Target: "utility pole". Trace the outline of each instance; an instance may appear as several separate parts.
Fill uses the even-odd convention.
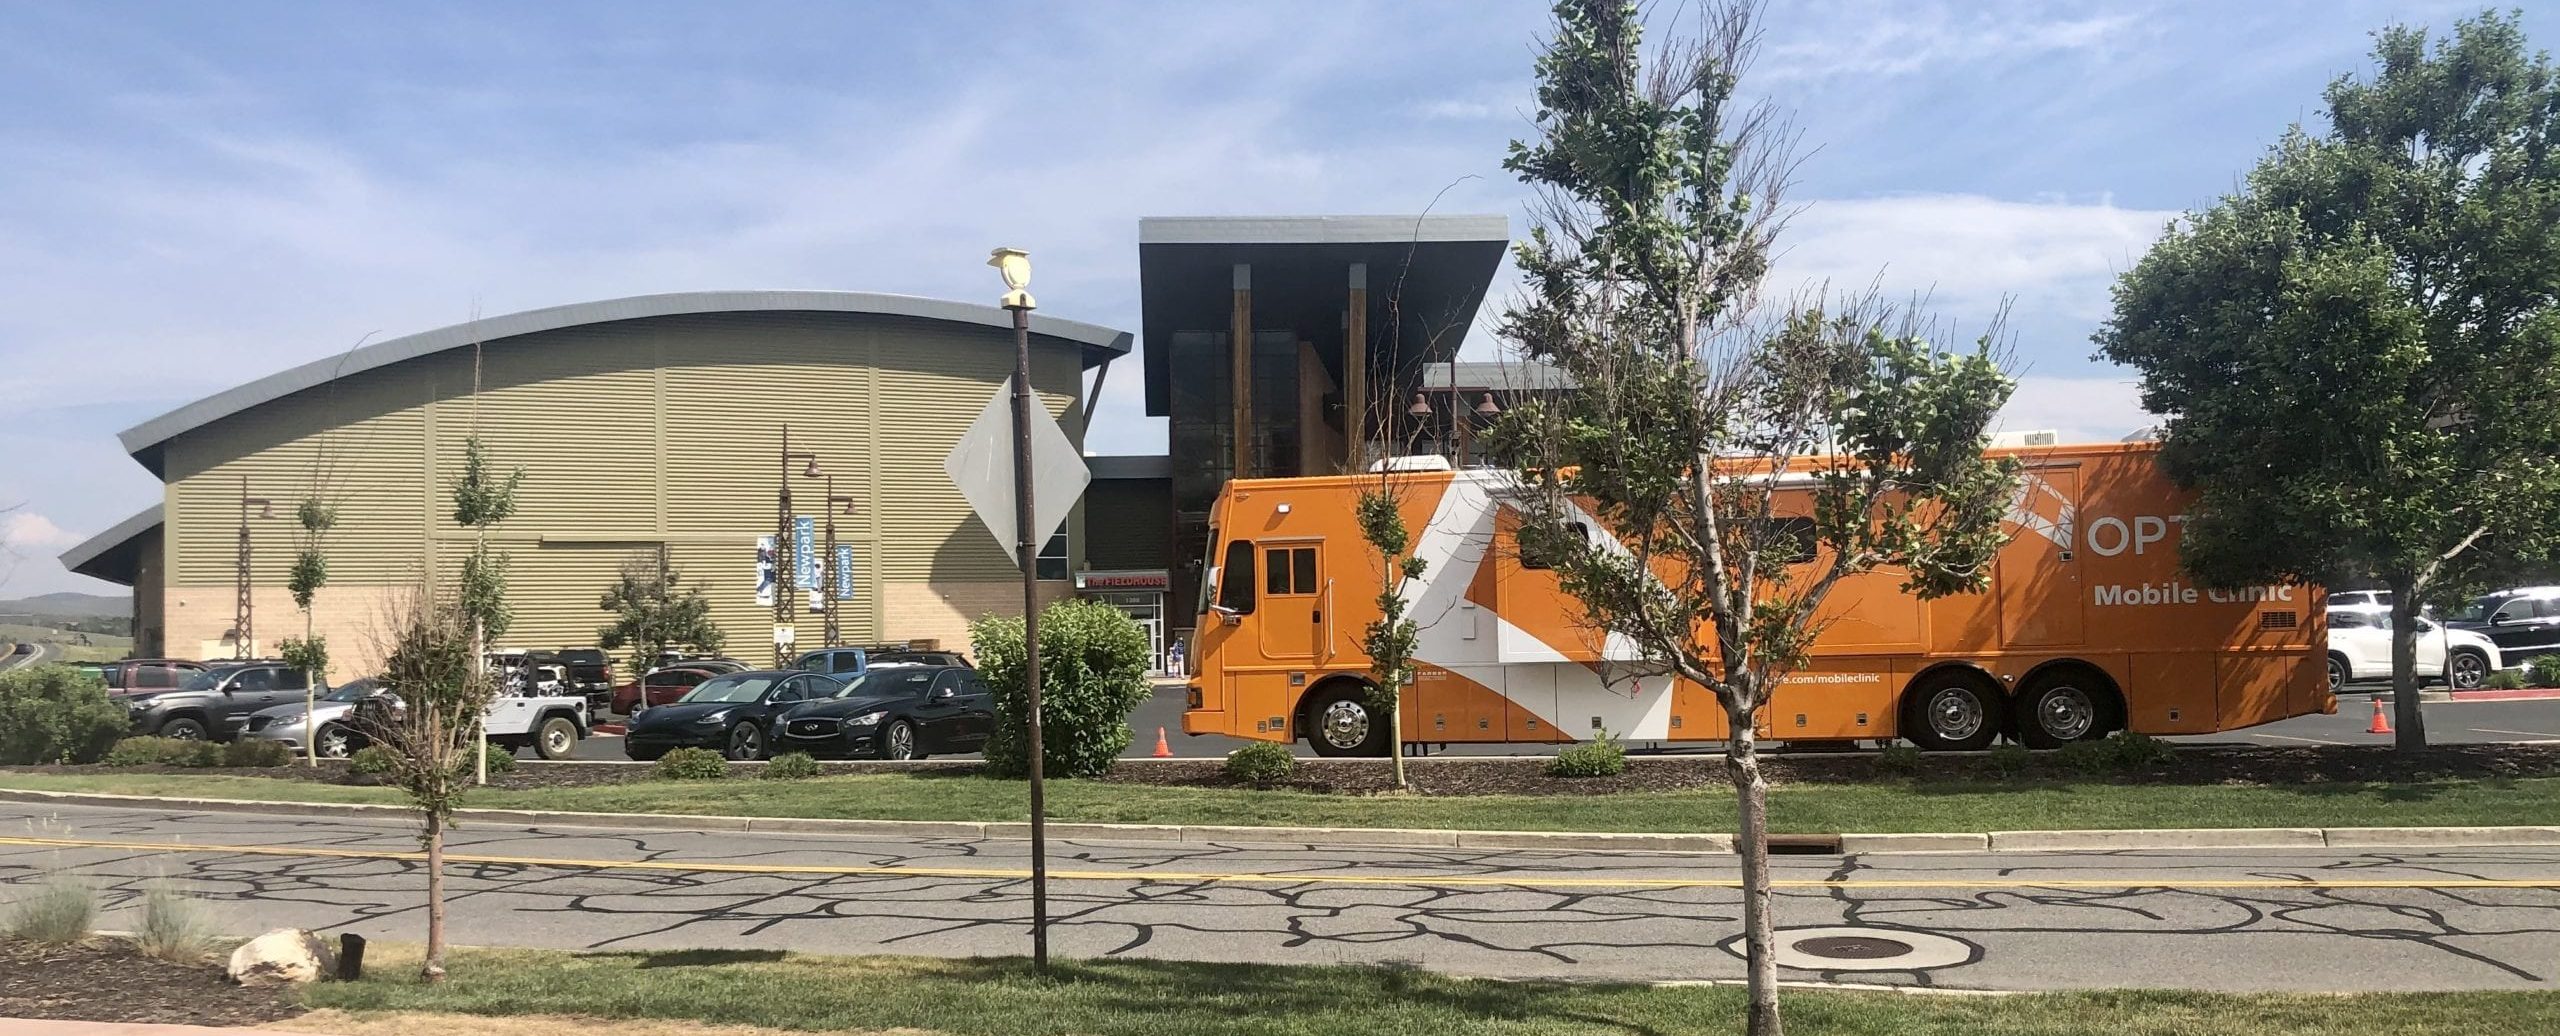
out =
[[[839,612],[840,598],[838,591],[844,586],[845,577],[839,561],[835,521],[839,506],[847,517],[854,514],[854,500],[851,496],[834,494],[831,473],[826,478],[824,549],[819,560],[822,566],[821,592],[824,620],[825,647],[842,646]]]
[[[801,477],[818,478],[821,474],[814,453],[790,450],[788,423],[783,423],[781,431],[777,522],[773,558],[775,586],[774,615],[774,664],[777,669],[790,665],[798,592],[794,551],[793,507],[791,493],[792,463],[796,458],[806,462]]]

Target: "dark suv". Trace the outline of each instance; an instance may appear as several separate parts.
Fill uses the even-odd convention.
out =
[[[606,653],[598,648],[563,648],[556,653],[557,663],[562,671],[562,695],[583,695],[588,699],[591,711],[602,712],[610,703],[614,690],[613,665]]]
[[[278,661],[222,664],[190,676],[175,689],[137,692],[123,698],[136,735],[151,735],[182,739],[230,739],[239,727],[232,720],[277,705],[302,703],[308,685],[305,672]]]
[[[2511,589],[2478,597],[2443,618],[2448,626],[2475,631],[2488,637],[2498,648],[2500,656],[2508,666],[2521,666],[2535,656],[2560,653],[2560,585]]]

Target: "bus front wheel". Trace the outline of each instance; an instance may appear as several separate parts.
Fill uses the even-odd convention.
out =
[[[1387,723],[1370,705],[1365,687],[1347,685],[1319,695],[1308,703],[1305,712],[1305,733],[1312,748],[1322,757],[1384,756],[1388,737]]]
[[[1906,722],[1903,734],[1925,750],[1948,751],[1972,751],[1987,748],[2006,724],[2005,703],[2002,696],[1959,674],[1949,674],[1935,678],[1913,691],[1906,703]]]

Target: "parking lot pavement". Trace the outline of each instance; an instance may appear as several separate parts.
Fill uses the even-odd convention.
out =
[[[1779,922],[1788,932],[1883,939],[1888,953],[1781,957],[1788,979],[2016,990],[2141,987],[2260,991],[2551,989],[2560,983],[2550,951],[2560,933],[2560,849],[2507,847],[2377,851],[2236,849],[1774,857]],[[1682,854],[1223,842],[1147,843],[1062,839],[1052,843],[1052,943],[1058,955],[1277,963],[1398,965],[1493,977],[1629,980],[1735,979],[1741,972],[1733,859]],[[586,950],[763,949],[967,957],[1021,952],[1027,940],[1027,842],[1007,839],[545,828],[476,821],[454,832],[447,910],[459,941]],[[390,820],[0,803],[0,888],[73,872],[105,895],[104,927],[130,926],[144,890],[163,883],[205,899],[227,932],[289,925],[389,940],[417,937],[423,875],[412,828]]]
[[[2431,744],[2560,741],[2560,699],[2430,702],[2423,704]],[[2376,745],[2392,743],[2389,736],[2366,733],[2371,717],[2370,692],[2352,692],[2342,697],[2338,715],[2301,717],[2239,731],[2170,739],[2182,743],[2241,743],[2265,745]],[[1180,727],[1185,693],[1180,685],[1163,685],[1130,715],[1133,736],[1124,758],[1151,757],[1159,728],[1164,731],[1167,747],[1175,758],[1222,758],[1247,740],[1216,735],[1186,736]],[[1556,751],[1552,745],[1453,745],[1432,754],[1456,756],[1543,755]],[[619,736],[598,735],[580,742],[571,758],[584,761],[626,761]],[[1658,747],[1664,753],[1721,751],[1720,743]],[[1300,757],[1311,757],[1312,752],[1302,741],[1292,747]],[[1657,750],[1656,746],[1636,742],[1629,747],[1639,753]]]

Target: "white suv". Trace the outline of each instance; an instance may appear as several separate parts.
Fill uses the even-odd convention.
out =
[[[2333,694],[2342,691],[2348,681],[2387,680],[2391,673],[2391,610],[2386,604],[2331,605],[2328,610],[2328,679]],[[2414,669],[2421,682],[2438,679],[2454,690],[2481,689],[2490,673],[2504,668],[2498,647],[2486,636],[2469,630],[2452,629],[2427,617],[2418,617]]]

